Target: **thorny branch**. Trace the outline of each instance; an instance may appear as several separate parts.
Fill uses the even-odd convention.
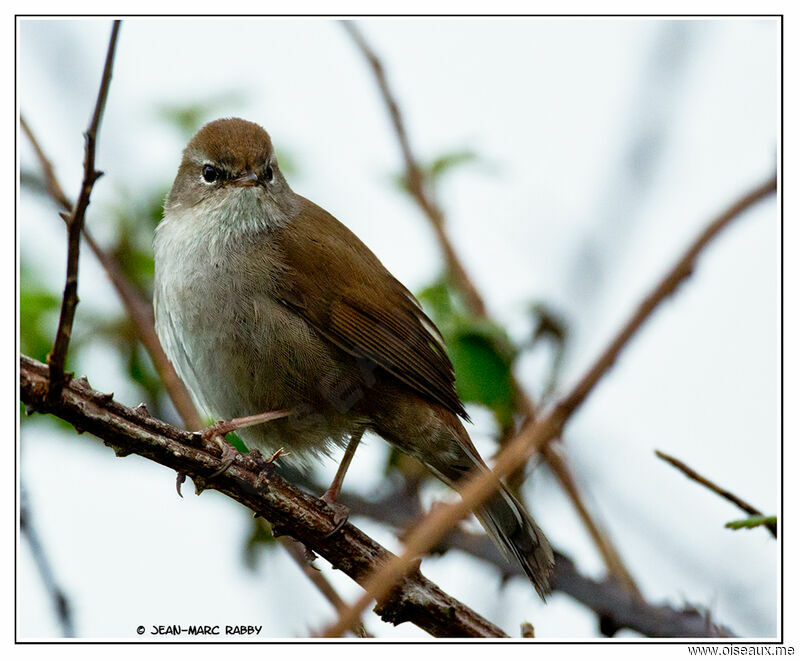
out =
[[[55,400],[64,384],[65,378],[65,365],[78,298],[77,294],[80,239],[86,212],[94,185],[102,173],[95,169],[95,156],[97,135],[104,110],[111,78],[120,20],[116,20],[113,24],[100,86],[93,114],[85,136],[84,176],[78,199],[67,218],[68,242],[67,271],[59,321],[53,348],[47,359],[50,372],[49,388],[51,400]]]
[[[754,507],[731,492],[717,485],[713,482],[698,473],[693,469],[683,462],[663,452],[656,450],[655,452],[656,456],[670,464],[677,469],[690,479],[702,485],[735,505],[745,512],[753,516],[763,516],[763,512]],[[774,523],[766,523],[765,526],[769,530],[773,537],[777,538],[777,525]]]
[[[333,637],[341,635],[374,598],[380,600],[411,567],[414,559],[435,546],[448,530],[493,493],[495,481],[502,478],[520,466],[546,443],[560,434],[570,418],[583,403],[600,380],[613,365],[628,342],[655,310],[692,272],[697,257],[718,233],[750,206],[776,191],[778,179],[774,176],[740,198],[709,224],[634,311],[630,318],[570,392],[551,411],[536,422],[529,422],[499,455],[491,471],[474,476],[463,488],[460,501],[438,507],[419,522],[406,538],[404,552],[382,568],[379,573],[368,580],[365,594],[359,599],[333,624],[325,630],[324,635]]]
[[[403,156],[406,171],[405,175],[409,191],[430,222],[445,259],[446,269],[451,279],[463,296],[466,304],[473,314],[481,318],[488,318],[488,312],[484,301],[459,258],[445,229],[446,224],[444,213],[438,205],[413,153],[397,100],[388,83],[381,60],[366,41],[354,22],[343,20],[342,25],[350,35],[371,67],[390,116]],[[638,595],[638,589],[609,536],[592,517],[564,458],[547,443],[540,450],[572,503],[596,545],[610,573],[628,589]],[[513,383],[517,394],[517,408],[529,422],[535,420],[535,405],[516,378]],[[516,477],[521,480],[521,473]]]
[[[272,466],[255,451],[239,456],[226,472],[210,477],[219,469],[220,447],[212,440],[204,440],[201,435],[181,430],[149,416],[143,404],[133,410],[118,403],[111,396],[92,390],[85,378],[70,380],[55,399],[48,399],[49,383],[47,366],[22,355],[20,359],[20,394],[29,411],[53,414],[75,426],[77,430],[89,432],[100,438],[120,456],[136,454],[192,477],[198,490],[213,489],[225,494],[271,522],[274,535],[291,535],[362,585],[380,567],[391,561],[394,556],[351,524],[347,524],[336,534],[328,536],[337,526],[327,506],[321,501],[299,490],[275,474]],[[459,637],[504,637],[505,633],[460,602],[452,598],[414,568],[374,609],[384,620],[395,624],[410,621],[434,636]]]

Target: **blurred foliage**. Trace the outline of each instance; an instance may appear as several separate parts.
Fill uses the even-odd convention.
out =
[[[154,191],[138,191],[134,194],[128,191],[120,191],[117,195],[115,204],[105,212],[104,217],[110,220],[115,230],[113,243],[105,248],[106,252],[116,260],[127,279],[134,284],[141,293],[151,296],[154,274],[154,263],[152,246],[155,229],[163,216],[163,204],[169,189],[164,187]]]
[[[164,103],[156,108],[156,116],[162,121],[180,132],[183,142],[187,142],[202,125],[218,117],[222,109],[234,106],[243,106],[246,102],[246,94],[241,91],[231,91],[219,93],[192,104],[176,104]]]
[[[531,305],[535,326],[531,341],[516,347],[504,329],[493,321],[475,316],[469,311],[455,285],[444,275],[418,293],[419,299],[441,332],[455,370],[457,391],[463,402],[483,405],[491,410],[500,428],[505,433],[513,429],[513,417],[518,403],[513,371],[514,364],[522,352],[529,350],[543,341],[555,346],[549,378],[544,390],[546,396],[553,390],[560,375],[567,335],[567,326],[564,320],[544,302]],[[445,153],[421,165],[420,169],[427,184],[434,193],[442,179],[464,165],[487,164],[473,149],[460,149]],[[410,194],[408,177],[403,173],[394,177],[395,184],[403,191]]]
[[[446,277],[441,277],[419,293],[418,298],[429,313],[433,321],[440,330],[455,370],[457,392],[463,401],[480,404],[490,409],[501,427],[506,427],[512,422],[516,397],[512,368],[519,351],[513,344],[503,328],[491,321],[471,314],[460,295]]]
[[[256,569],[257,561],[262,551],[266,549],[275,543],[276,539],[273,535],[267,522],[263,519],[250,517],[249,532],[244,544],[243,551],[244,553],[243,558],[246,567],[252,570]]]
[[[759,515],[757,516],[752,516],[745,519],[734,520],[726,523],[725,527],[734,530],[743,529],[751,529],[762,526],[777,526],[777,516],[771,516]]]
[[[162,104],[156,110],[156,116],[180,132],[184,142],[188,142],[198,129],[208,122],[226,116],[222,111],[233,106],[244,106],[246,102],[246,95],[240,91],[230,91],[206,98],[202,102],[190,105],[178,104]],[[276,149],[276,154],[280,168],[284,175],[291,176],[297,173],[296,162],[289,153]]]
[[[487,162],[480,158],[477,153],[469,149],[459,149],[442,155],[420,165],[421,174],[431,189],[435,191],[438,184],[443,180],[445,175],[449,174],[459,166],[480,164],[487,167]],[[407,175],[404,172],[393,177],[394,184],[405,192],[411,192]]]
[[[60,310],[60,296],[44,287],[33,268],[23,261],[20,266],[20,348],[23,353],[45,363],[47,354],[51,350]]]

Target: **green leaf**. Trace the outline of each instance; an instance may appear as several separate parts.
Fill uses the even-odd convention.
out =
[[[456,309],[457,303],[452,294],[451,289],[445,278],[441,277],[433,283],[419,292],[417,296],[418,300],[429,310],[430,315],[436,323],[445,324],[448,319],[452,319],[457,314]]]
[[[236,433],[230,432],[232,433],[227,434],[226,437],[227,442],[234,446],[238,452],[245,454],[249,453],[249,449],[242,440]]]
[[[511,423],[516,401],[516,396],[512,368],[518,352],[503,329],[493,322],[473,315],[467,310],[462,298],[445,278],[440,278],[419,293],[419,299],[441,332],[456,374],[456,390],[463,401],[480,404],[492,410],[499,424],[505,426]]]
[[[47,353],[51,350],[60,310],[60,298],[48,290],[40,283],[31,269],[23,263],[20,270],[20,348],[23,353],[42,362],[46,360]]]
[[[473,150],[467,148],[445,153],[419,166],[422,176],[430,186],[434,187],[444,176],[459,166],[470,164],[482,163],[480,156]],[[392,175],[391,179],[395,187],[405,192],[410,192],[409,180],[404,170],[401,174]]]
[[[735,530],[744,528],[749,529],[755,528],[761,526],[773,526],[777,525],[777,516],[773,515],[774,516],[756,515],[758,516],[752,516],[745,519],[741,519],[730,521],[725,524],[725,527]]]
[[[431,181],[435,181],[455,167],[479,161],[477,153],[469,149],[464,149],[442,155],[432,161],[425,169],[425,170]]]
[[[507,425],[511,422],[514,411],[515,393],[511,369],[512,363],[494,340],[482,333],[463,331],[453,337],[448,345],[448,352],[455,368],[457,392],[463,401],[481,404],[492,410],[501,426]]]

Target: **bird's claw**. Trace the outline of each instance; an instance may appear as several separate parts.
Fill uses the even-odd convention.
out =
[[[349,508],[337,501],[336,497],[328,492],[326,492],[321,498],[321,499],[333,513],[333,520],[335,527],[324,536],[326,537],[330,537],[339,531],[347,522],[349,518],[350,512]]]
[[[217,470],[212,473],[208,478],[214,478],[224,473],[236,460],[239,455],[239,451],[225,440],[223,436],[216,436],[212,439],[219,445],[222,454],[220,460],[220,465]]]

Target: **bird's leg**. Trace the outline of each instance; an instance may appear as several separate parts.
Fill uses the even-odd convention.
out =
[[[225,435],[234,431],[289,416],[292,410],[278,410],[226,420],[219,421],[198,432],[204,440],[212,440],[220,447],[222,455],[220,467],[215,471],[211,477],[215,477],[221,474],[231,466],[235,460],[238,453],[235,447],[225,440]]]
[[[207,427],[199,432],[205,440],[210,440],[218,435],[223,436],[234,431],[264,423],[269,421],[286,417],[290,415],[291,410],[278,410],[227,420],[219,421]]]
[[[362,429],[351,435],[349,442],[331,485],[321,497],[321,498],[334,513],[334,520],[336,527],[327,535],[329,536],[335,533],[346,523],[349,517],[349,509],[338,501],[345,476],[363,434],[364,430]]]

